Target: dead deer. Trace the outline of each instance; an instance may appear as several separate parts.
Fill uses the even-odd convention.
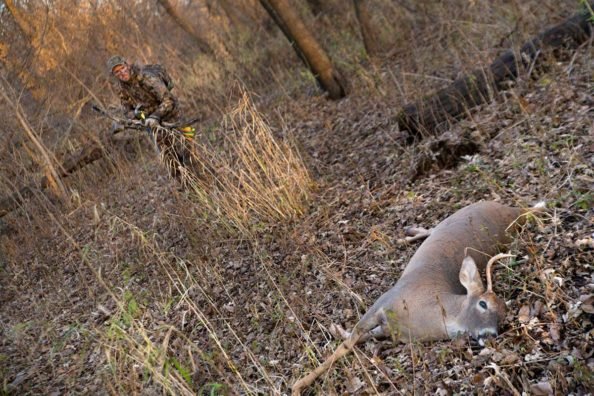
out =
[[[350,352],[356,344],[371,337],[390,337],[401,342],[439,340],[453,338],[462,333],[467,333],[482,344],[485,337],[497,335],[498,325],[505,317],[505,304],[492,290],[491,270],[495,260],[512,255],[499,254],[487,259],[512,240],[509,233],[518,224],[523,223],[527,213],[542,210],[545,206],[543,202],[529,209],[510,207],[494,202],[480,202],[463,208],[441,222],[433,229],[426,232],[424,236],[428,236],[413,256],[396,284],[379,298],[355,326],[351,333],[343,332],[345,340],[319,367],[300,379],[293,385],[292,395],[300,395],[302,389],[310,385],[338,359]],[[487,289],[485,290],[478,270],[486,270]]]

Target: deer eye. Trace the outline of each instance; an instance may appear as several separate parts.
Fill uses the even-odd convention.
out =
[[[488,307],[486,302],[482,300],[480,301],[479,302],[479,306],[484,309],[486,310]]]

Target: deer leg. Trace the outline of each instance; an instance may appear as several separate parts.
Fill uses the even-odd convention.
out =
[[[387,334],[385,333],[385,329],[383,325],[379,325],[368,333],[367,333],[369,336],[379,340],[383,339],[387,337]]]
[[[292,388],[292,396],[299,396],[304,388],[312,384],[317,378],[330,369],[330,368],[337,360],[346,355],[353,350],[354,346],[365,336],[369,337],[369,333],[380,325],[380,316],[376,313],[369,316],[365,315],[357,324],[344,342],[339,345],[332,355],[325,360],[322,364],[305,376],[296,381]]]
[[[385,338],[386,336],[384,329],[382,325],[378,325],[378,326],[367,332],[361,335],[358,341],[360,343],[367,341],[369,338],[380,339]],[[332,324],[329,329],[330,333],[337,339],[347,340],[351,336],[351,332],[347,331],[341,326],[337,324]]]
[[[296,382],[294,384],[292,388],[292,396],[299,396],[304,388],[310,385],[321,375],[330,369],[330,368],[336,361],[350,352],[359,339],[356,334],[352,334],[350,338],[343,342],[335,351],[332,355],[325,360],[322,364],[305,376],[301,378]]]
[[[426,229],[422,227],[409,227],[405,229],[405,233],[406,237],[398,240],[399,243],[404,244],[410,243],[417,240],[426,238],[430,236],[433,229]]]
[[[341,325],[332,323],[329,329],[329,331],[333,337],[337,339],[347,340],[350,336],[351,332],[346,331]]]

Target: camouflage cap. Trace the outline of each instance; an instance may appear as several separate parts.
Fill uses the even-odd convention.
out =
[[[121,56],[117,55],[113,55],[107,62],[107,67],[109,72],[111,73],[114,67],[127,63],[125,58]]]

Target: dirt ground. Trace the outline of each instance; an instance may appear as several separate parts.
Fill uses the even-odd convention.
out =
[[[430,139],[405,146],[406,136],[396,126],[397,105],[354,94],[336,103],[314,96],[258,107],[280,138],[294,139],[316,185],[306,215],[288,224],[265,225],[251,240],[223,235],[200,221],[200,208],[165,173],[155,159],[141,150],[127,156],[116,171],[107,161],[89,166],[70,183],[77,186],[77,199],[49,211],[34,204],[1,220],[0,248],[2,252],[0,371],[3,394],[155,394],[170,391],[159,375],[174,370],[194,393],[233,394],[287,394],[292,383],[331,353],[338,344],[328,330],[333,322],[350,329],[369,306],[395,283],[418,244],[404,245],[398,242],[408,225],[432,226],[463,206],[483,200],[495,200],[509,205],[528,206],[544,199],[551,210],[522,231],[510,249],[516,256],[510,267],[496,270],[495,291],[507,302],[508,310],[500,336],[482,349],[467,338],[426,344],[395,344],[389,341],[369,341],[338,363],[309,390],[313,394],[553,394],[590,394],[594,388],[594,271],[593,189],[594,183],[594,112],[591,46],[531,77],[524,76],[513,87],[448,129],[449,134],[472,137],[480,149],[444,170],[436,166],[412,182],[416,161],[430,150]]]

